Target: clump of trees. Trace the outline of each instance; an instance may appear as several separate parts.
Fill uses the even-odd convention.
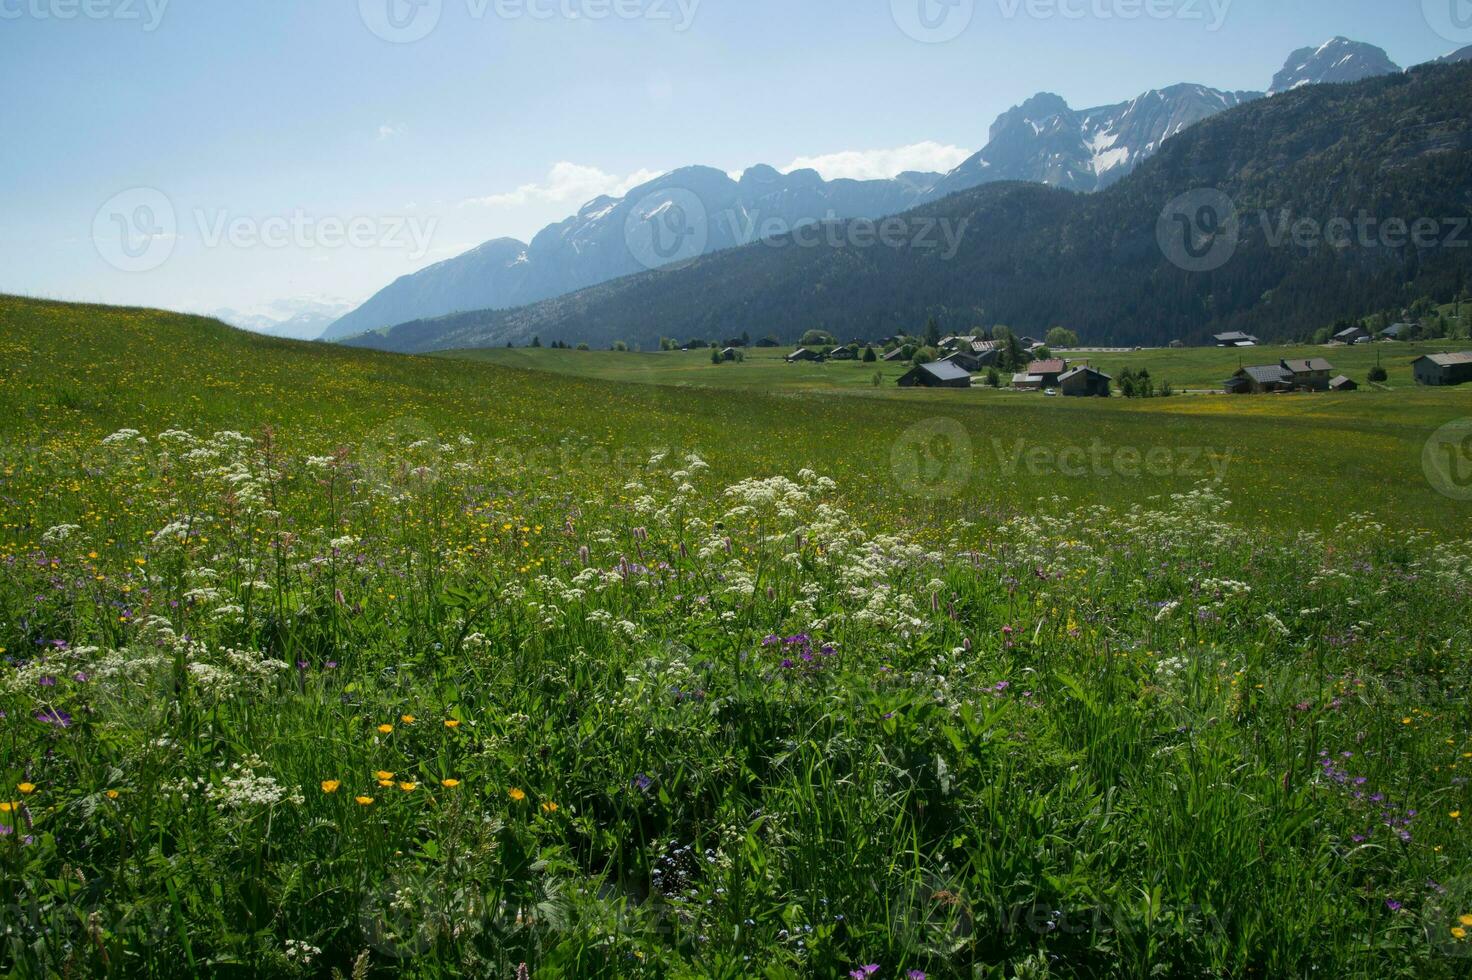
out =
[[[1116,381],[1122,395],[1127,398],[1141,398],[1168,397],[1174,394],[1172,386],[1163,380],[1158,387],[1146,368],[1134,369],[1127,368],[1117,375]]]
[[[1073,348],[1079,346],[1079,338],[1076,332],[1060,326],[1053,326],[1045,336],[1045,342],[1049,348]]]

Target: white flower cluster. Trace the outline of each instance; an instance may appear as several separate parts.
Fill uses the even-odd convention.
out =
[[[322,952],[320,948],[303,941],[288,939],[283,946],[286,958],[294,964],[303,967],[309,967]]]
[[[176,791],[186,798],[196,793],[214,805],[219,812],[249,808],[274,806],[284,802],[299,806],[304,803],[304,797],[300,789],[284,787],[273,778],[258,771],[264,768],[264,763],[256,757],[249,757],[243,762],[234,764],[216,780],[199,777],[191,783],[187,780],[176,785]]]
[[[41,539],[42,543],[50,545],[64,542],[82,530],[80,526],[75,524],[60,524],[50,528],[43,534]]]

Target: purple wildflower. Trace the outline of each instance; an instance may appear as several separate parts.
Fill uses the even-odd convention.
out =
[[[54,725],[61,728],[69,728],[73,719],[69,713],[55,709],[48,708],[35,713],[36,720],[43,723]]]

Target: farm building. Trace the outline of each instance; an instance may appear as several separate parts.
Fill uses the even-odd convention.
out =
[[[905,360],[904,351],[904,347],[898,347],[893,350],[888,352],[881,356],[881,360],[887,362],[896,362]]]
[[[846,345],[835,348],[829,352],[829,358],[833,360],[856,360],[859,356],[859,351],[853,346]]]
[[[1370,333],[1361,327],[1350,327],[1333,335],[1332,341],[1340,344],[1351,345],[1368,342],[1372,339]]]
[[[1333,365],[1323,358],[1284,360],[1280,362],[1282,367],[1293,375],[1295,387],[1319,391],[1325,391],[1329,389]]]
[[[737,349],[734,347],[726,347],[719,353],[723,361],[736,361],[739,355]]]
[[[775,338],[769,337],[765,337],[755,342],[755,346],[759,348],[774,348],[779,346],[779,342]]]
[[[899,379],[898,384],[902,387],[936,387],[967,388],[971,387],[972,379],[970,374],[955,364],[944,362],[934,362],[916,367]]]
[[[1359,384],[1346,376],[1341,375],[1332,379],[1329,384],[1329,390],[1337,392],[1350,391],[1354,391],[1358,390]]]
[[[1212,336],[1217,347],[1249,347],[1259,345],[1259,340],[1255,336],[1238,331],[1233,331]]]
[[[1225,383],[1226,392],[1233,394],[1259,394],[1290,391],[1295,387],[1294,375],[1280,364],[1262,366],[1244,367]]]
[[[1060,376],[1058,384],[1062,395],[1070,397],[1109,397],[1112,377],[1089,366],[1084,365],[1066,372]]]
[[[983,366],[980,360],[973,355],[963,350],[959,350],[942,358],[941,361],[954,364],[969,372],[979,371]]]
[[[1056,387],[1060,378],[1068,369],[1068,363],[1062,359],[1036,360],[1028,364],[1025,372],[1029,375],[1036,375],[1040,377],[1045,387]]]
[[[1472,351],[1465,352],[1425,355],[1412,363],[1415,380],[1419,384],[1430,386],[1453,386],[1472,382]]]
[[[818,354],[806,348],[800,348],[786,356],[785,360],[789,363],[793,363],[805,361],[815,361],[819,359]]]
[[[1414,324],[1402,322],[1394,324],[1379,333],[1380,338],[1385,340],[1400,341],[1408,340],[1414,335],[1416,328]]]
[[[1043,386],[1043,380],[1041,376],[1027,373],[1013,374],[1010,386],[1016,390],[1040,390]]]

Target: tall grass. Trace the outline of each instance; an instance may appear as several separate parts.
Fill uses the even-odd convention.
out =
[[[1231,504],[1210,488],[1131,508],[1060,506],[996,524],[946,523],[923,544],[844,511],[840,487],[812,472],[722,482],[698,457],[657,454],[632,467],[525,469],[458,437],[402,432],[351,447],[285,445],[274,432],[204,434],[118,432],[84,460],[36,458],[8,473],[6,515],[32,542],[6,559],[0,586],[3,951],[0,962],[22,975],[408,975],[673,977],[1205,975],[1462,976],[1472,954],[1461,918],[1472,914],[1468,837],[1470,541],[1394,533],[1362,516],[1325,535],[1246,532],[1227,520]]]

